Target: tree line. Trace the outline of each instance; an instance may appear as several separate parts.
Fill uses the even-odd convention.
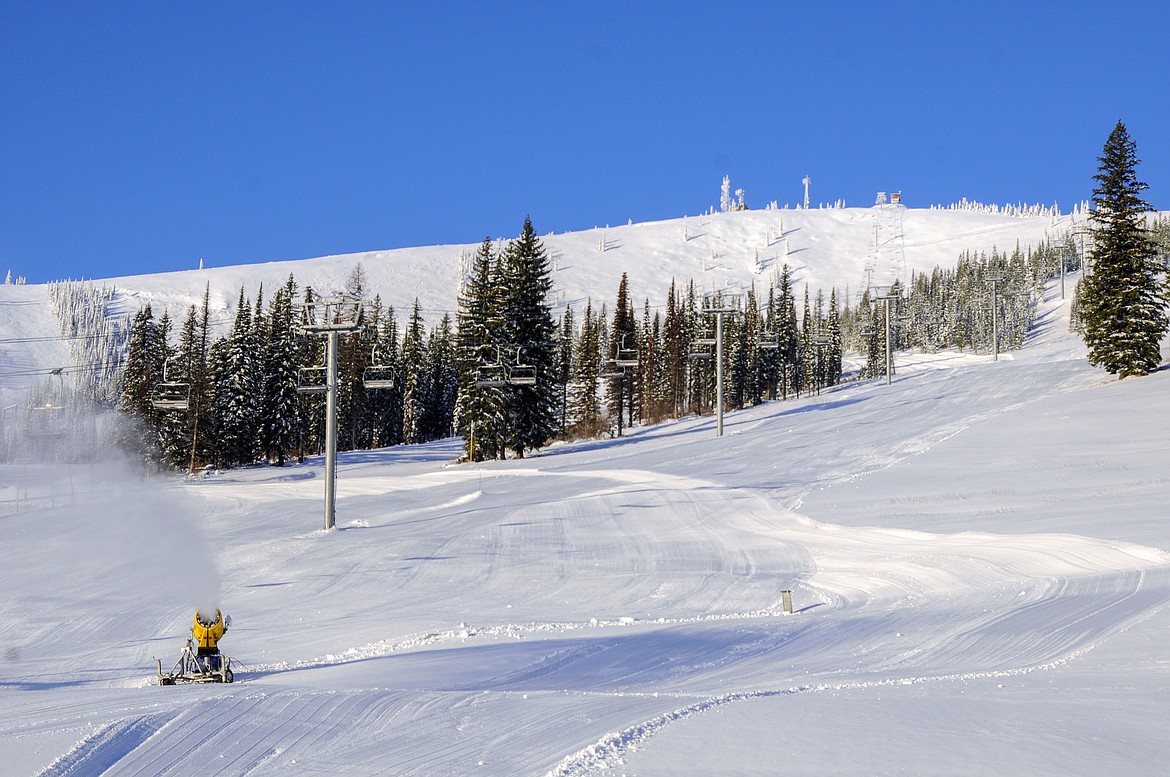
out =
[[[520,456],[553,440],[623,433],[630,426],[713,412],[716,393],[715,310],[723,310],[724,409],[733,410],[771,400],[814,394],[843,380],[845,353],[859,354],[857,378],[884,375],[885,304],[871,288],[851,307],[848,293],[796,290],[787,265],[764,288],[751,287],[742,293],[704,292],[692,281],[671,284],[665,300],[637,302],[624,274],[611,303],[589,300],[553,315],[550,257],[527,219],[520,236],[501,247],[486,238],[465,272],[456,312],[429,329],[417,299],[404,322],[370,290],[360,264],[345,282],[343,293],[361,302],[358,333],[341,338],[338,362],[338,448],[357,450],[461,436],[467,460]],[[191,470],[294,461],[322,452],[325,440],[323,394],[303,390],[320,381],[324,339],[304,333],[303,310],[324,297],[291,277],[267,299],[261,287],[251,299],[242,288],[230,325],[210,320],[209,291],[177,321],[146,306],[126,323],[112,326],[86,307],[105,308],[113,292],[66,283],[52,292],[64,326],[74,333],[98,326],[106,337],[78,336],[80,353],[105,380],[94,380],[94,396],[121,411],[116,442],[145,466]],[[1080,255],[1071,238],[1009,253],[963,254],[953,268],[937,267],[881,292],[889,300],[891,349],[1005,351],[1020,347],[1034,320],[1038,293],[1048,279],[1079,269]],[[160,386],[184,386],[182,410],[158,406]]]

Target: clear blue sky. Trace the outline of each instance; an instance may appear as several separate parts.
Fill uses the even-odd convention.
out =
[[[1142,2],[787,2],[294,2],[57,2],[0,0],[0,267],[35,282],[71,277],[95,278],[261,261],[516,235],[528,213],[541,234],[699,213],[718,202],[722,176],[746,190],[748,206],[800,202],[804,175],[812,177],[812,200],[870,206],[878,190],[899,190],[910,207],[958,201],[1058,203],[1066,210],[1090,195],[1097,156],[1117,120],[1125,121],[1135,141],[1150,203],[1170,210],[1170,2]]]

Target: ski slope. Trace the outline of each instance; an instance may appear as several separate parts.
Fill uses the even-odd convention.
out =
[[[1051,294],[1029,346],[998,362],[972,354],[904,355],[893,383],[849,383],[819,395],[730,413],[721,439],[709,417],[632,430],[625,438],[556,445],[524,460],[456,466],[457,440],[340,456],[336,531],[322,532],[322,463],[221,472],[202,480],[135,481],[115,466],[33,473],[9,467],[5,480],[62,484],[49,504],[0,516],[7,558],[0,575],[8,604],[0,613],[0,759],[14,775],[158,775],[209,770],[225,775],[946,774],[1161,774],[1170,751],[1170,665],[1164,646],[1170,590],[1170,538],[1164,508],[1170,454],[1170,372],[1117,383],[1087,366],[1081,345],[1067,334],[1067,304]],[[239,662],[236,684],[154,687],[154,659],[175,660],[195,606],[210,598],[235,618],[222,647]],[[781,611],[784,590],[793,591],[795,613]]]

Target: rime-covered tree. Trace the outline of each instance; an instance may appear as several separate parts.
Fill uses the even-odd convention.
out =
[[[1087,272],[1078,288],[1078,309],[1083,337],[1088,347],[1090,363],[1120,377],[1148,374],[1158,368],[1161,360],[1160,343],[1167,330],[1167,296],[1163,274],[1165,270],[1145,222],[1145,214],[1153,209],[1140,196],[1148,186],[1136,178],[1136,147],[1123,123],[1119,121],[1107,140],[1101,156],[1092,200],[1094,208],[1090,214],[1094,239]]]

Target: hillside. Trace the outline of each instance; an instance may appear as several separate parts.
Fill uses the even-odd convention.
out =
[[[798,288],[849,290],[854,301],[866,284],[886,285],[914,270],[927,271],[937,265],[952,266],[962,252],[1008,251],[1063,237],[1075,224],[1073,216],[1012,216],[965,210],[917,209],[888,205],[869,208],[741,211],[611,227],[541,237],[554,262],[554,305],[582,307],[587,298],[612,306],[622,272],[628,273],[632,298],[662,304],[672,280],[693,281],[702,289],[745,289],[753,283],[764,288],[786,262]],[[230,321],[242,287],[250,299],[262,288],[273,291],[293,274],[303,290],[307,286],[326,293],[339,289],[359,264],[366,273],[370,295],[377,294],[403,317],[418,297],[428,324],[434,327],[444,313],[455,313],[460,273],[479,245],[448,245],[360,253],[300,260],[91,280],[117,291],[112,313],[131,315],[149,303],[157,316],[166,310],[176,321],[209,290],[212,318],[222,332]],[[71,363],[66,345],[44,339],[60,331],[49,309],[45,285],[0,287],[0,400],[6,406],[18,402],[19,393],[44,380],[49,370]]]
[[[730,413],[721,439],[710,416],[633,429],[626,437],[550,446],[530,458],[457,466],[458,440],[340,455],[336,530],[321,532],[322,462],[223,471],[203,479],[139,480],[112,457],[83,467],[0,466],[0,524],[7,560],[0,568],[0,762],[13,775],[180,775],[209,768],[222,775],[587,775],[1161,774],[1169,753],[1170,671],[1163,645],[1170,618],[1170,534],[1164,507],[1170,448],[1170,371],[1119,382],[1088,366],[1082,344],[1068,332],[1068,303],[1051,284],[1029,343],[996,362],[977,353],[900,354],[894,382],[849,382],[817,395]],[[729,248],[782,216],[806,280],[864,278],[866,210],[730,213],[711,218],[707,234]],[[664,266],[704,261],[702,253],[670,254],[681,221],[605,229],[606,252],[591,233],[548,237],[567,299],[603,279],[606,300],[626,262],[658,252],[673,257],[643,277],[665,289]],[[375,260],[364,255],[116,280],[128,300],[185,298],[213,279],[224,300],[260,281],[343,277],[361,260],[376,288]],[[1013,245],[1037,220],[911,209],[905,213],[905,265],[951,261],[933,254]],[[157,687],[154,662],[176,660],[195,608],[210,600],[234,617],[222,647],[238,662],[235,684]],[[44,287],[5,287],[0,312],[14,365],[52,365],[61,344],[45,336]],[[423,274],[423,257],[458,259],[457,247],[387,253]],[[783,591],[792,591],[795,612],[783,613]],[[741,283],[759,275],[740,262]]]

